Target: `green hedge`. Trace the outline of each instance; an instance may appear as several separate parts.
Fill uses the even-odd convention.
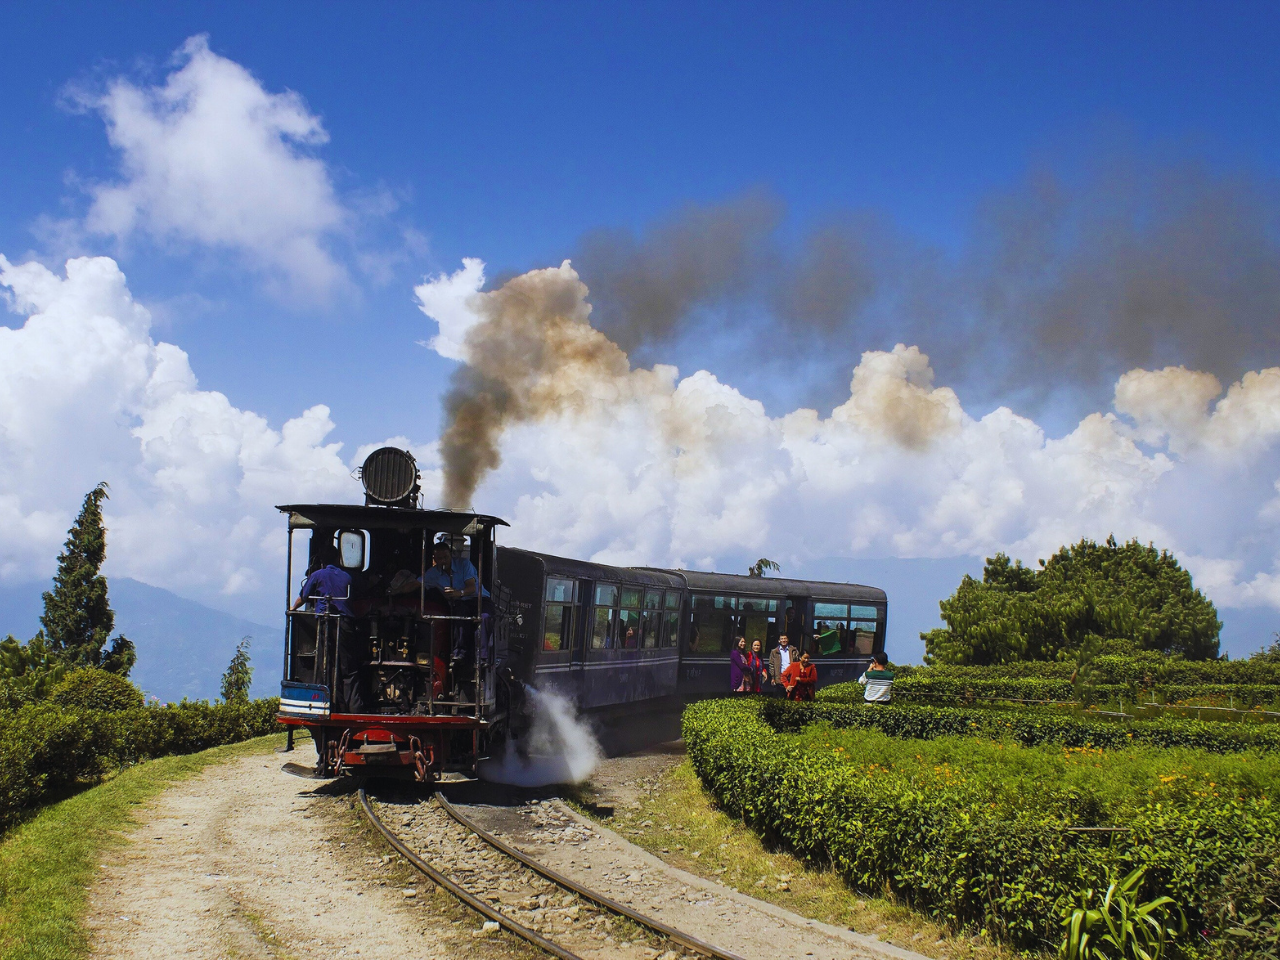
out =
[[[777,731],[798,732],[810,723],[825,722],[835,729],[877,729],[893,737],[927,739],[943,736],[979,736],[995,740],[1008,739],[1025,746],[1056,744],[1072,747],[1090,746],[1117,749],[1138,745],[1196,748],[1217,754],[1253,750],[1272,751],[1280,749],[1280,725],[1228,724],[1177,718],[1146,721],[1114,722],[1048,712],[1042,709],[1007,709],[972,707],[940,707],[910,704],[872,705],[825,702],[805,703],[771,700],[763,704],[761,717]]]
[[[1105,888],[1108,876],[1147,866],[1146,896],[1166,891],[1187,911],[1193,930],[1208,930],[1211,941],[1221,937],[1207,916],[1226,877],[1280,840],[1280,814],[1268,793],[1280,776],[1280,757],[1261,754],[1223,756],[1188,750],[1129,749],[1111,752],[1000,744],[974,738],[896,739],[874,730],[836,731],[816,726],[799,734],[777,733],[762,717],[759,699],[694,703],[684,714],[683,732],[692,764],[705,785],[725,810],[805,857],[830,865],[859,890],[890,890],[950,925],[985,931],[1022,949],[1053,949],[1061,938],[1058,917],[1084,887]],[[1072,826],[1122,826],[1127,832],[1106,834],[1071,832]]]
[[[113,711],[66,708],[45,701],[0,712],[0,829],[8,828],[26,812],[48,798],[96,781],[123,765],[166,755],[190,753],[271,733],[279,728],[275,720],[279,700],[272,698],[241,704],[194,702]]]
[[[893,695],[897,701],[944,704],[988,700],[1072,702],[1076,699],[1076,691],[1069,679],[1046,677],[992,677],[981,671],[962,674],[935,671],[931,668],[914,672],[894,682]],[[1268,706],[1280,702],[1280,685],[1214,684],[1162,684],[1155,688],[1156,701],[1163,703],[1191,702],[1224,707],[1231,705],[1238,709]],[[1121,700],[1134,704],[1149,701],[1149,694],[1130,684],[1097,684],[1092,689],[1092,697],[1099,702],[1114,702]],[[818,693],[819,699],[827,701],[861,700],[863,691],[860,684],[851,682],[829,686]]]
[[[1144,688],[1166,684],[1188,685],[1213,684],[1280,686],[1280,663],[1257,660],[1217,660],[1195,661],[1155,654],[1142,656],[1102,655],[1093,659],[1089,668],[1096,682],[1104,684],[1134,684]],[[981,678],[1008,678],[1041,677],[1068,680],[1077,668],[1073,661],[1021,661],[987,666],[961,666],[935,665],[923,669],[927,674]]]

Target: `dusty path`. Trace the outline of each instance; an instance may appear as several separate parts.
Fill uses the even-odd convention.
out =
[[[316,958],[355,957],[394,960],[530,956],[500,939],[474,939],[480,920],[457,909],[443,909],[420,883],[408,898],[404,876],[383,862],[384,848],[368,845],[356,827],[348,798],[314,792],[314,784],[282,773],[280,756],[262,754],[218,766],[171,789],[144,810],[128,844],[108,856],[91,891],[88,921],[95,958]]]

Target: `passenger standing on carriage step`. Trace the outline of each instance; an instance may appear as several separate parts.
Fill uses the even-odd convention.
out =
[[[339,712],[362,713],[364,709],[363,698],[359,684],[362,661],[353,630],[352,610],[349,605],[352,582],[350,574],[336,565],[337,555],[333,548],[321,546],[316,550],[311,571],[291,609],[296,610],[306,602],[314,602],[316,615],[329,613],[330,603],[333,611],[339,615],[336,626],[338,680],[340,689],[332,692]]]
[[[895,675],[888,667],[888,659],[886,653],[878,652],[873,655],[871,664],[858,681],[864,686],[864,701],[868,703],[888,703],[891,699],[891,688]]]
[[[466,557],[455,557],[448,541],[443,539],[435,545],[433,552],[433,565],[420,580],[426,588],[439,590],[449,602],[455,616],[477,616],[477,589],[480,596],[481,635],[480,654],[486,660],[489,656],[489,620],[493,609],[488,591],[478,584],[478,573],[474,565]],[[452,661],[470,661],[475,655],[475,632],[467,626],[454,630],[451,657]]]

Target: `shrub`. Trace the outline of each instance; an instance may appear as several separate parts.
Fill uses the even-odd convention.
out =
[[[972,738],[894,739],[875,730],[835,731],[818,725],[798,734],[778,733],[762,720],[760,700],[698,702],[685,710],[683,730],[692,766],[725,810],[805,857],[829,864],[859,890],[888,889],[950,925],[982,929],[1021,948],[1053,949],[1060,940],[1057,922],[1083,888],[1105,889],[1109,878],[1145,868],[1144,900],[1168,894],[1217,942],[1223,937],[1207,911],[1212,892],[1262,845],[1280,842],[1280,815],[1268,794],[1280,776],[1280,756],[1257,754],[1222,756],[1184,749],[1133,748],[1115,751],[1054,747],[1026,748]],[[1111,834],[1073,832],[1080,826],[1119,828]]]
[[[49,698],[54,704],[64,707],[94,710],[116,711],[140,708],[144,703],[143,693],[129,681],[120,675],[96,667],[86,667],[72,670],[53,689]]]
[[[1217,657],[1220,625],[1213,604],[1193,587],[1191,577],[1170,553],[1133,541],[1120,545],[1111,537],[1102,545],[1086,540],[1060,550],[1037,570],[1024,567],[1001,554],[987,560],[981,582],[966,575],[954,595],[939,604],[946,626],[923,635],[929,662],[960,664],[997,664],[1023,660],[1062,660],[1090,644],[1109,650],[1156,651],[1199,659]]]
[[[0,713],[0,829],[8,828],[27,811],[61,792],[93,783],[105,774],[124,765],[165,755],[190,753],[271,733],[276,729],[277,699],[268,699],[239,704],[211,704],[204,702],[110,710],[63,707],[51,702],[34,703]]]
[[[761,718],[779,732],[798,732],[810,724],[823,721],[834,729],[875,729],[897,738],[933,739],[943,736],[972,736],[995,740],[1009,740],[1024,746],[1055,744],[1071,747],[1094,747],[1120,749],[1132,746],[1189,747],[1213,753],[1280,750],[1280,725],[1228,724],[1179,718],[1120,722],[1084,718],[1032,708],[939,707],[909,704],[874,705],[825,702],[801,703],[769,699],[761,707]]]
[[[897,701],[942,704],[968,703],[977,701],[1076,702],[1076,692],[1070,679],[1038,676],[1008,677],[990,676],[979,671],[962,673],[942,672],[926,669],[894,681],[893,696]],[[1135,705],[1152,697],[1161,703],[1201,705],[1247,709],[1280,703],[1280,685],[1203,683],[1187,684],[1168,683],[1149,688],[1130,683],[1095,684],[1091,696],[1096,703],[1122,700]],[[824,688],[818,695],[821,700],[836,701],[861,700],[863,687],[856,683],[843,683]]]

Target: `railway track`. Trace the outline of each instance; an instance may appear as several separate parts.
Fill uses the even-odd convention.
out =
[[[412,817],[423,817],[417,828],[428,830],[431,837],[452,839],[452,852],[437,851],[434,864],[383,822],[363,787],[359,791],[360,804],[368,820],[411,865],[481,915],[560,960],[584,960],[578,951],[587,950],[598,957],[600,948],[608,944],[621,945],[618,956],[628,956],[627,946],[648,950],[632,956],[737,960],[742,958],[641,913],[555,871],[485,830],[438,792],[433,803],[416,806]]]

